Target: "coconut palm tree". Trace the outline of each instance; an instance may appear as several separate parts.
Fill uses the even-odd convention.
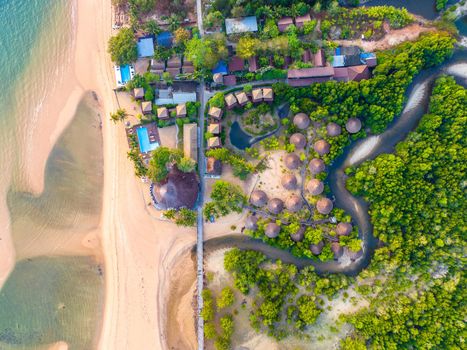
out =
[[[110,116],[111,120],[115,123],[125,120],[128,115],[125,109],[119,108],[115,113],[111,113]]]

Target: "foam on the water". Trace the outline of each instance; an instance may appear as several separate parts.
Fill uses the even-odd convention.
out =
[[[353,152],[350,158],[349,159],[349,166],[353,165],[357,163],[366,157],[371,153],[374,148],[378,145],[379,141],[379,137],[377,134],[376,136],[372,136],[370,137],[359,145]]]
[[[427,83],[423,83],[414,87],[414,88],[409,98],[405,108],[404,109],[403,113],[406,113],[417,107],[420,101],[423,97],[426,91],[427,87]]]

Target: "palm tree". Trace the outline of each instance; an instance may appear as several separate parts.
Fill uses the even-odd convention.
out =
[[[111,113],[110,116],[111,119],[114,123],[125,120],[125,119],[128,115],[125,109],[119,108],[115,113]]]

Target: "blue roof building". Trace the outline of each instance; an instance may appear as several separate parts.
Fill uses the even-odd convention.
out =
[[[167,32],[161,32],[157,37],[157,44],[161,46],[167,47],[171,47],[173,42],[173,36],[171,32],[165,31]]]
[[[229,74],[228,73],[228,69],[227,64],[223,61],[219,61],[216,66],[212,71],[213,74],[219,73],[223,75]]]
[[[152,57],[154,54],[154,44],[153,39],[154,38],[150,37],[139,38],[137,45],[138,56],[139,58],[148,57]]]
[[[258,26],[256,16],[248,16],[250,17],[236,18],[227,18],[225,21],[226,32],[228,35],[231,34],[249,32],[254,32],[258,31]]]

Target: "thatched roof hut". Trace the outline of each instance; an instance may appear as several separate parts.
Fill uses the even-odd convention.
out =
[[[260,207],[264,206],[267,203],[268,199],[268,198],[265,192],[261,190],[254,190],[251,194],[250,198],[250,202],[253,206]]]
[[[327,198],[320,198],[317,203],[316,206],[317,211],[322,214],[326,215],[330,213],[331,212],[333,208],[333,204],[331,200]]]
[[[293,119],[293,123],[300,129],[305,129],[309,127],[311,122],[309,117],[304,113],[299,113],[295,115]]]
[[[334,260],[338,260],[343,254],[343,247],[337,242],[332,242],[331,245],[331,250],[334,255]]]
[[[352,134],[359,132],[362,126],[362,125],[361,121],[357,118],[349,118],[346,123],[346,127],[345,125],[347,131]]]
[[[134,98],[137,99],[143,99],[145,94],[144,88],[140,87],[138,88],[134,88]]]
[[[169,119],[170,117],[168,110],[166,107],[161,107],[157,109],[157,115],[158,119]]]
[[[207,145],[208,149],[217,148],[217,147],[221,147],[221,141],[220,137],[216,137],[218,136],[214,137],[210,137],[207,141]]]
[[[336,234],[339,236],[349,236],[352,230],[352,226],[350,223],[344,222],[340,222],[336,227]]]
[[[236,97],[235,97],[233,93],[228,93],[224,98],[227,108],[231,109],[236,106],[237,106],[238,102]]]
[[[299,157],[297,154],[293,153],[288,153],[284,158],[284,163],[287,168],[291,170],[293,170],[297,169],[300,165],[301,162]]]
[[[309,168],[312,174],[317,174],[324,171],[325,169],[325,165],[323,160],[318,158],[314,158],[310,161],[309,166]]]
[[[258,218],[257,216],[250,215],[246,220],[245,224],[245,228],[251,230],[257,230],[258,226],[257,224]]]
[[[348,251],[349,253],[350,258],[353,262],[354,261],[358,259],[363,256],[363,251],[362,249],[358,250],[360,251],[354,252],[350,250]]]
[[[312,195],[318,195],[322,193],[324,189],[324,185],[323,182],[317,179],[310,179],[312,180],[308,181],[306,188],[310,193]]]
[[[332,122],[331,122],[326,125],[327,135],[331,137],[335,137],[340,135],[342,130],[341,126],[336,123]]]
[[[244,106],[245,105],[249,102],[249,98],[248,97],[244,91],[239,91],[241,92],[236,92],[235,95],[240,106]]]
[[[316,141],[313,146],[314,150],[321,156],[322,156],[329,153],[330,151],[330,146],[328,142],[322,139],[317,141]]]
[[[290,235],[291,239],[295,242],[299,242],[303,240],[305,232],[305,227],[301,226],[295,233],[291,234]]]
[[[257,88],[252,90],[252,101],[255,103],[262,102],[263,100],[263,95],[262,90],[261,88]]]
[[[273,89],[271,88],[263,88],[262,91],[263,96],[263,100],[266,102],[272,102],[274,100],[274,96]]]
[[[295,175],[291,174],[284,174],[281,178],[281,183],[283,187],[287,190],[295,190],[297,187],[297,179]]]
[[[198,197],[198,191],[199,189],[197,176],[194,172],[186,173],[182,172],[174,165],[168,174],[167,178],[160,182],[154,184],[153,189],[153,193],[156,205],[162,209],[168,209],[173,208],[177,209],[185,207],[190,209],[194,207]]]
[[[270,199],[267,206],[269,211],[270,212],[275,215],[277,215],[282,212],[283,208],[284,208],[284,204],[282,200],[278,198],[272,198],[274,199]]]
[[[291,144],[295,145],[295,148],[299,150],[305,148],[307,142],[306,138],[303,134],[299,133],[293,133],[295,134],[291,135],[290,140],[289,140]]]
[[[152,113],[152,102],[150,101],[143,101],[141,105],[142,113],[144,114],[148,114]]]
[[[299,196],[295,194],[293,194],[287,199],[285,204],[287,209],[292,212],[296,212],[300,210],[301,209],[303,205],[302,198]]]
[[[183,104],[178,104],[176,107],[176,117],[179,118],[183,118],[187,116],[187,108],[185,103],[181,103]]]
[[[322,250],[324,246],[324,242],[322,241],[321,241],[317,244],[312,244],[310,245],[310,249],[313,255],[317,256],[317,255],[321,254]]]
[[[223,114],[223,110],[220,108],[216,107],[212,106],[214,107],[210,107],[208,114],[211,117],[217,119],[221,119]]]
[[[271,238],[275,238],[279,235],[280,231],[280,226],[275,223],[270,223],[266,225],[265,229],[265,233],[267,237]]]

